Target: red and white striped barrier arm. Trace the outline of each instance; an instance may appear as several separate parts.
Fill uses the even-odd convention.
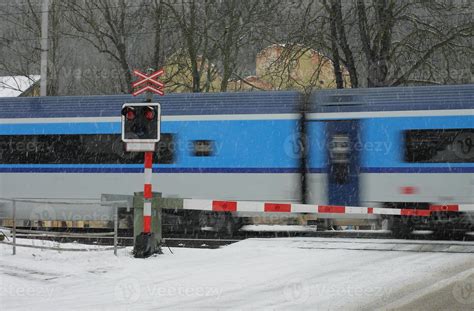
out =
[[[144,171],[144,198],[143,221],[143,233],[151,233],[151,208],[152,202],[151,204],[152,194],[152,170],[153,152],[145,152]]]
[[[474,211],[474,204],[449,204],[445,205],[431,205],[430,207],[430,211],[435,212],[470,212]]]
[[[428,210],[384,208],[361,207],[345,206],[319,205],[304,204],[282,203],[239,201],[198,200],[190,199],[183,199],[183,209],[219,212],[245,212],[268,213],[301,213],[324,214],[341,214],[374,215],[389,215],[412,216],[430,216],[432,212],[449,211],[463,212],[466,211],[474,211],[474,204],[456,205],[432,205]]]

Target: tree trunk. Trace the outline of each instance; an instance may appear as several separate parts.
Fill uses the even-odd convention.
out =
[[[330,12],[330,19],[331,41],[331,46],[333,62],[334,71],[336,83],[336,88],[340,89],[344,88],[344,84],[341,67],[340,61],[339,48],[337,43],[338,39],[337,29],[336,22],[335,9],[336,9],[334,1],[332,1]]]
[[[342,9],[341,0],[331,0],[334,11],[338,33],[339,43],[344,54],[345,58],[345,63],[346,67],[349,72],[351,83],[351,88],[357,88],[359,85],[357,71],[353,54],[348,42],[346,35],[342,13]]]

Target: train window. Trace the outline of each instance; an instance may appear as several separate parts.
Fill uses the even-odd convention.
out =
[[[214,142],[211,140],[194,140],[193,143],[193,155],[196,156],[203,157],[208,156],[212,156],[214,152]]]
[[[433,129],[431,130],[408,130],[404,132],[405,146],[405,161],[415,163],[470,163],[474,162],[474,129]]]
[[[5,164],[138,164],[143,163],[143,153],[126,152],[120,134],[88,134],[85,135],[0,135],[0,163]],[[169,164],[174,162],[174,136],[171,134],[162,134],[161,140],[157,145],[154,162],[156,163]]]

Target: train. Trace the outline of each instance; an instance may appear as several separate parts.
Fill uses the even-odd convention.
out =
[[[170,94],[156,99],[162,106],[161,139],[155,149],[153,187],[165,196],[201,199],[297,202],[313,204],[426,209],[431,204],[474,204],[474,85],[460,85],[318,90],[309,95],[293,91]],[[51,199],[74,198],[80,200],[98,199],[104,193],[128,195],[140,190],[143,182],[143,154],[126,152],[121,137],[121,109],[123,104],[143,102],[144,98],[127,95],[103,96],[27,97],[0,98],[0,198],[34,198]],[[472,230],[474,222],[469,214],[446,215],[414,223],[398,219],[390,219],[390,226],[399,233],[423,227],[443,233],[449,228],[463,231]]]

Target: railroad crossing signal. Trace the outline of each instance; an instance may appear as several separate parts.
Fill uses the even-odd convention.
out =
[[[152,185],[152,168],[153,154],[155,150],[155,145],[160,139],[160,124],[161,114],[160,103],[127,103],[123,105],[121,113],[122,125],[122,139],[126,144],[126,150],[134,152],[144,152],[145,162],[144,172],[145,178],[144,187],[143,232],[139,235],[135,237],[134,254],[135,258],[145,258],[160,252],[160,247],[159,242],[151,228]]]
[[[157,143],[160,139],[160,127],[161,111],[159,103],[127,103],[123,105],[121,113],[122,115],[122,141],[129,143]]]
[[[133,70],[133,74],[138,77],[138,80],[132,83],[132,88],[136,90],[132,94],[133,96],[137,96],[147,91],[163,96],[164,94],[163,87],[164,89],[164,84],[160,81],[157,78],[163,74],[164,70],[162,69],[148,75],[137,70]]]
[[[157,79],[165,72],[162,69],[155,72],[146,74],[134,69],[133,74],[137,76],[138,80],[132,83],[132,88],[136,90],[132,94],[134,97],[148,91],[146,103],[138,104],[124,104],[122,108],[122,139],[126,144],[126,151],[144,152],[145,158],[145,170],[143,224],[143,232],[139,235],[135,237],[134,254],[135,257],[144,258],[148,257],[154,253],[160,252],[160,246],[157,241],[155,235],[151,230],[152,168],[153,154],[155,150],[155,145],[160,139],[160,129],[161,113],[160,104],[156,103],[151,103],[152,99],[152,92],[164,96],[164,84]]]

